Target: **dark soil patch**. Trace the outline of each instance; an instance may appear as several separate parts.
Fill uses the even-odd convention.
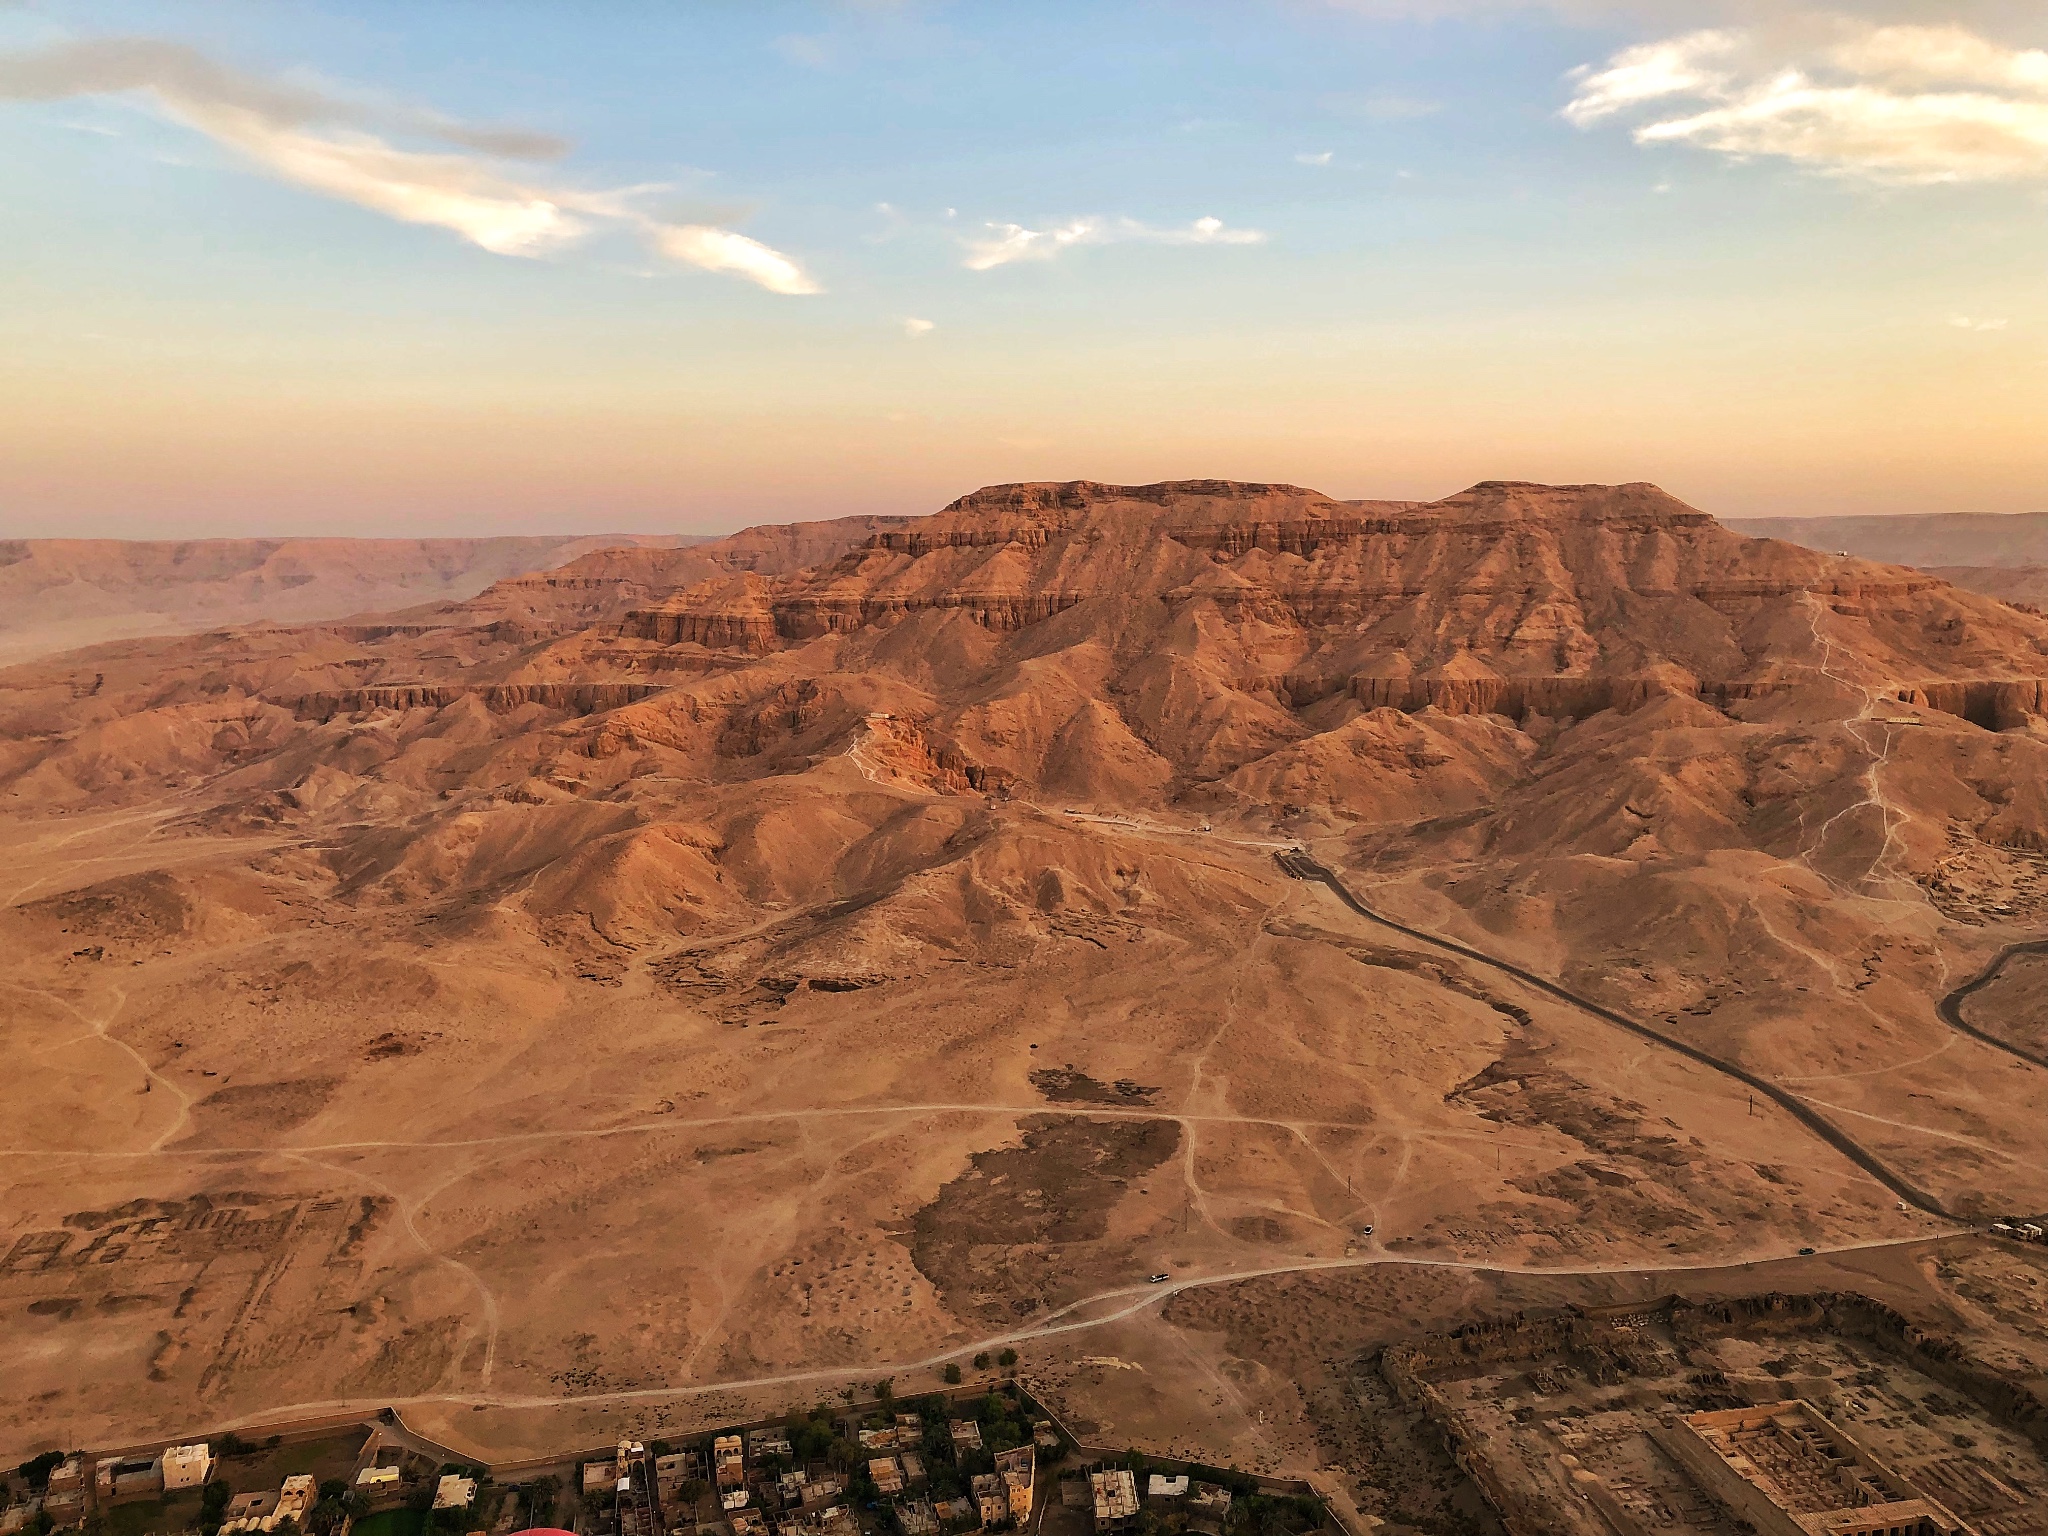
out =
[[[1157,1087],[1146,1086],[1127,1078],[1106,1084],[1072,1068],[1050,1068],[1031,1071],[1030,1080],[1046,1099],[1055,1102],[1118,1104],[1150,1104],[1162,1090]]]
[[[1000,1323],[1026,1318],[1089,1290],[1097,1270],[1120,1274],[1136,1265],[1131,1256],[1097,1247],[1107,1234],[1109,1213],[1137,1179],[1168,1160],[1179,1149],[1180,1127],[1171,1120],[1080,1120],[1047,1115],[1027,1118],[1021,1146],[973,1153],[968,1170],[941,1188],[936,1199],[917,1213],[907,1234],[915,1263],[956,1315]]]
[[[193,1106],[194,1140],[215,1140],[259,1132],[281,1132],[295,1129],[316,1117],[332,1098],[341,1081],[337,1077],[321,1076],[264,1083],[238,1084],[217,1090]]]
[[[172,876],[160,871],[149,871],[107,881],[72,892],[27,904],[27,911],[58,922],[70,933],[131,940],[160,939],[186,933],[193,917],[193,906]]]

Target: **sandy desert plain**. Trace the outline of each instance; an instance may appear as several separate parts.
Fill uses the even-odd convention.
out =
[[[21,1454],[391,1404],[446,1444],[505,1457],[748,1418],[886,1375],[910,1392],[979,1351],[1015,1345],[1024,1376],[1079,1429],[1108,1442],[1305,1475],[1396,1529],[1480,1529],[1488,1517],[1373,1368],[1380,1347],[1529,1307],[1855,1291],[1946,1335],[2036,1400],[2048,1371],[2048,1252],[1985,1235],[1990,1218],[2048,1204],[2048,616],[1918,571],[1732,532],[1653,487],[1489,483],[1434,503],[1339,501],[1293,487],[1201,482],[992,486],[931,516],[799,524],[689,547],[610,550],[402,614],[110,642],[0,670],[1,1426]]]

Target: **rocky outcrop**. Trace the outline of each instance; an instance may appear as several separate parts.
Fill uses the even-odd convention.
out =
[[[757,654],[771,649],[779,635],[776,617],[772,612],[742,613],[729,610],[697,611],[679,608],[631,611],[619,622],[616,631],[621,637],[640,639],[663,645],[691,644],[715,650],[734,650]]]
[[[532,704],[580,717],[610,711],[663,691],[660,685],[629,683],[526,684],[468,685],[433,684],[385,685],[310,694],[274,701],[292,710],[298,718],[324,723],[340,716],[390,710],[438,709],[473,696],[494,713],[506,713]]]
[[[1993,731],[2022,728],[2030,717],[2048,716],[2048,679],[1989,679],[1961,681],[1929,681],[1898,689],[1895,696],[1902,702],[1937,709]]]

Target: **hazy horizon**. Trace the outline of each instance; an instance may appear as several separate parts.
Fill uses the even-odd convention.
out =
[[[0,147],[8,250],[0,379],[0,537],[454,536],[709,532],[852,513],[924,513],[989,482],[1087,478],[1117,483],[1210,477],[1303,484],[1339,497],[1437,498],[1480,480],[1651,481],[1719,517],[2041,511],[2048,479],[2043,200],[2048,183],[2048,13],[2022,4],[1457,3],[1291,0],[1246,6],[849,3],[572,12],[552,7],[98,3],[0,8]]]

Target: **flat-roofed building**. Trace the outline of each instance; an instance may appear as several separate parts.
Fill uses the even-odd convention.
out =
[[[372,1494],[396,1488],[400,1481],[400,1469],[395,1466],[373,1466],[362,1468],[355,1480],[355,1486],[363,1492]]]
[[[1134,1525],[1139,1517],[1139,1504],[1135,1475],[1126,1469],[1118,1468],[1090,1473],[1089,1478],[1096,1532],[1125,1530]]]
[[[977,1420],[950,1420],[949,1431],[956,1457],[966,1450],[979,1450],[984,1447]]]
[[[1177,1501],[1187,1497],[1190,1489],[1190,1479],[1185,1475],[1171,1476],[1153,1472],[1148,1478],[1146,1493],[1148,1500],[1163,1501]]]
[[[900,1503],[895,1507],[895,1515],[904,1536],[939,1536],[939,1520],[929,1501],[917,1500]]]
[[[1035,1477],[1035,1453],[1032,1446],[1025,1445],[998,1454],[995,1459],[997,1475],[1003,1480],[1009,1515],[1021,1526],[1029,1520],[1032,1512]]]
[[[879,1493],[886,1497],[892,1497],[902,1492],[905,1486],[902,1470],[895,1457],[877,1457],[868,1462],[869,1475]]]
[[[168,1447],[162,1454],[161,1461],[164,1491],[169,1492],[202,1486],[208,1479],[214,1466],[210,1447],[204,1443]]]
[[[971,1489],[981,1525],[992,1528],[1008,1520],[1010,1515],[1005,1486],[1002,1479],[994,1474],[983,1474],[973,1477]]]
[[[477,1490],[477,1480],[455,1474],[441,1476],[438,1482],[432,1506],[434,1510],[449,1509],[466,1509],[474,1501]]]
[[[95,1489],[97,1497],[103,1502],[162,1491],[163,1473],[161,1462],[155,1459],[110,1459],[99,1460],[95,1470]]]
[[[745,1480],[743,1444],[739,1435],[730,1434],[715,1437],[712,1444],[712,1457],[715,1482],[720,1489],[729,1489],[741,1486]]]

